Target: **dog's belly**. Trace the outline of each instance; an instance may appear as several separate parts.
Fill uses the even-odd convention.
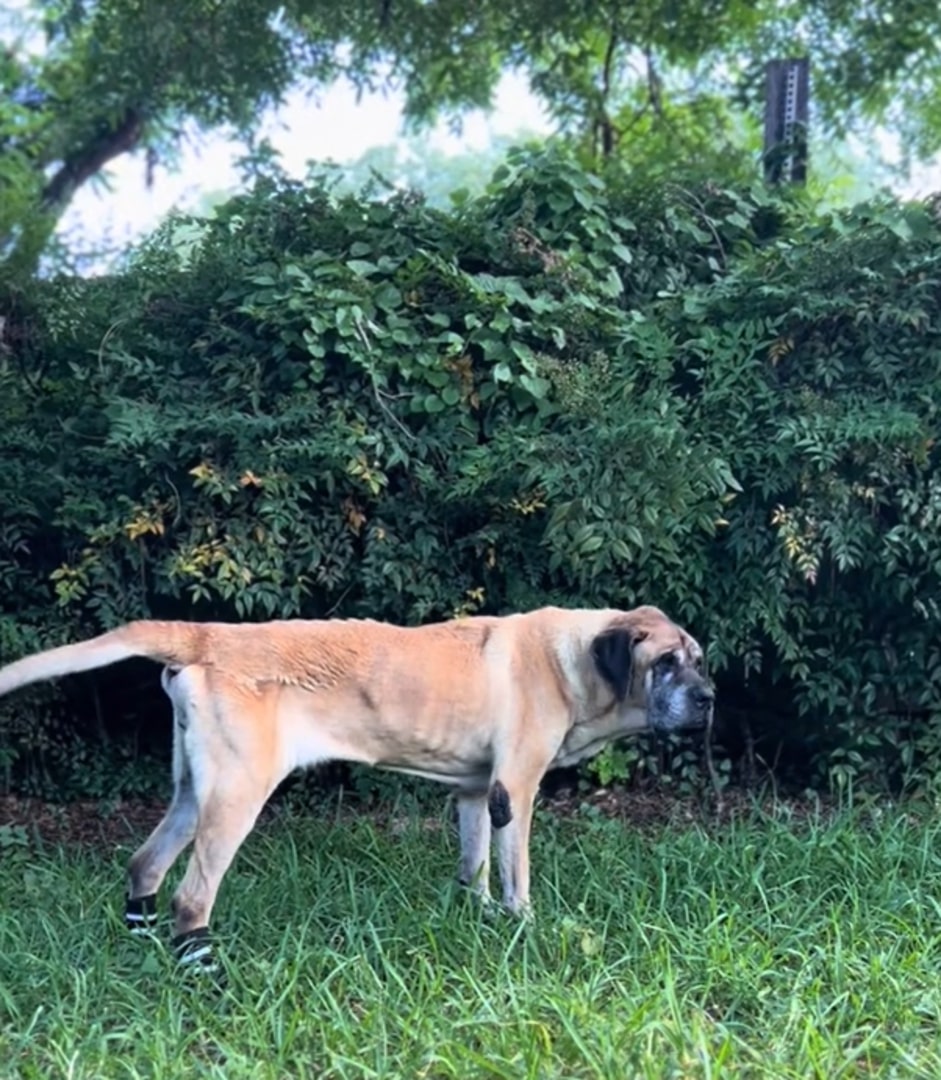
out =
[[[383,745],[373,764],[382,769],[409,774],[469,789],[487,789],[492,763],[492,754],[484,733],[442,728],[432,735],[426,732],[424,738],[411,731],[406,732],[384,733]]]
[[[464,792],[483,792],[487,790],[490,780],[490,770],[486,768],[470,771],[450,772],[434,771],[406,766],[379,764],[378,767],[384,770],[418,777],[442,783]]]
[[[469,718],[459,707],[443,708],[434,719],[415,710],[380,708],[347,695],[336,695],[332,708],[322,710],[313,695],[289,694],[284,695],[278,718],[278,735],[287,768],[307,767],[330,760],[344,760],[424,777],[464,788],[487,788],[492,760],[492,731],[489,725],[468,722]]]

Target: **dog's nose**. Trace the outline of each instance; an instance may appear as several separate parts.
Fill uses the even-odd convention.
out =
[[[694,689],[693,694],[693,699],[695,704],[700,710],[705,711],[713,706],[715,699],[715,695],[713,690],[707,686],[701,686]]]

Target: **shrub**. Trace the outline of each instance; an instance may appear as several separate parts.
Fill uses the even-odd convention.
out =
[[[936,635],[939,555],[936,465],[938,230],[928,209],[883,203],[828,219],[765,192],[592,177],[552,150],[514,154],[484,196],[440,213],[409,193],[378,203],[274,178],[222,208],[212,220],[173,219],[139,251],[125,273],[106,279],[44,282],[6,300],[9,349],[0,374],[0,442],[7,464],[0,478],[0,645],[4,658],[140,616],[247,619],[368,615],[407,623],[539,605],[659,603],[705,640],[724,704],[720,735],[731,757],[778,762],[781,777],[815,785],[877,775],[896,784],[932,759],[941,672]],[[54,689],[40,688],[1,705],[0,752],[8,787],[71,795],[118,773],[137,790],[147,781],[160,702],[154,678],[120,669]],[[651,752],[602,759],[605,778],[634,776]],[[657,757],[659,773],[688,772],[694,759],[682,747]],[[75,769],[77,739],[110,763]]]

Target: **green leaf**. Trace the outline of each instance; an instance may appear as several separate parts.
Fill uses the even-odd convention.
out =
[[[373,300],[377,308],[387,311],[393,311],[398,309],[402,303],[402,295],[399,289],[391,284],[387,283],[378,288],[373,295]]]
[[[376,263],[362,259],[354,258],[346,261],[346,267],[359,276],[367,276],[378,271],[378,267]]]
[[[535,399],[542,399],[546,397],[551,387],[551,383],[546,379],[540,376],[527,373],[520,374],[520,383]]]

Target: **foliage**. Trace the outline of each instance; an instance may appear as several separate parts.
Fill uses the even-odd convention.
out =
[[[936,638],[939,568],[937,452],[939,235],[932,208],[878,203],[836,216],[814,216],[797,202],[755,189],[645,179],[637,170],[599,180],[561,151],[514,153],[484,195],[443,212],[406,193],[375,203],[272,177],[207,221],[178,218],[143,247],[127,275],[90,281],[62,278],[7,297],[11,347],[1,373],[0,645],[4,659],[142,615],[226,618],[362,615],[406,623],[553,603],[622,606],[653,600],[704,639],[723,705],[717,729],[722,780],[776,764],[779,781],[818,785],[869,781],[893,787],[930,773],[937,760],[941,659]],[[153,672],[117,670],[55,688],[38,688],[1,705],[0,760],[17,789],[73,794],[118,773],[125,788],[139,790],[165,730]],[[699,752],[683,745],[604,757],[598,765],[606,779],[697,775]],[[86,765],[75,744],[88,739],[111,755],[106,769]],[[62,713],[85,718],[74,733]]]
[[[784,804],[766,817],[746,814],[725,826],[672,825],[638,830],[590,815],[568,820],[540,812],[533,851],[535,921],[483,915],[447,885],[457,857],[453,832],[444,818],[399,817],[385,825],[333,811],[284,818],[250,837],[221,889],[214,929],[230,975],[221,994],[182,984],[166,942],[169,921],[162,916],[158,941],[130,937],[119,923],[124,858],[108,848],[26,849],[30,861],[0,857],[0,1010],[0,1055],[19,1076],[70,1075],[80,1080],[141,1076],[225,1075],[230,1080],[280,1080],[285,1076],[515,1078],[574,1080],[736,1077],[937,1076],[941,1068],[937,1031],[941,1002],[936,901],[941,884],[938,822],[910,808],[832,817]]]
[[[668,318],[680,342],[676,372],[684,395],[695,397],[693,424],[712,433],[714,448],[730,460],[743,492],[733,499],[715,554],[724,572],[706,578],[698,598],[712,614],[713,662],[744,681],[775,682],[806,722],[785,721],[806,756],[828,763],[832,780],[843,784],[861,767],[883,783],[911,768],[921,746],[938,753],[937,723],[941,716],[941,653],[934,630],[939,616],[938,459],[936,438],[941,392],[937,359],[940,328],[934,316],[941,279],[937,223],[931,208],[877,203],[830,220],[804,223],[788,240],[755,249],[718,282],[675,292]]]
[[[666,171],[689,161],[726,177],[734,162],[746,168],[757,148],[756,127],[761,115],[763,64],[770,58],[802,51],[813,60],[815,113],[823,134],[864,129],[868,123],[890,123],[913,153],[929,156],[939,147],[937,9],[921,0],[911,0],[903,10],[886,0],[870,3],[862,14],[844,0],[761,1],[715,0],[691,6],[656,0],[577,5],[548,0],[467,5],[453,0],[401,0],[397,3],[247,0],[198,0],[179,6],[156,0],[102,0],[93,4],[35,0],[2,15],[0,77],[0,270],[17,281],[32,274],[50,249],[56,223],[79,187],[95,179],[119,156],[141,151],[149,178],[160,163],[173,161],[183,140],[198,131],[228,130],[253,140],[265,111],[298,83],[313,92],[343,76],[360,89],[394,85],[405,91],[407,117],[415,123],[489,104],[498,79],[508,69],[523,71],[557,123],[593,161],[614,155],[636,163],[656,159]]]

